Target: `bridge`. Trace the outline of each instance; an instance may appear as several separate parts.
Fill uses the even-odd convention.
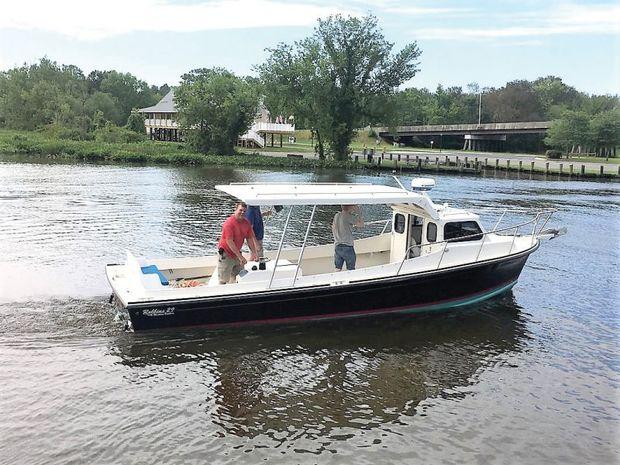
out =
[[[442,136],[464,136],[463,150],[486,150],[500,147],[509,134],[545,134],[550,126],[551,122],[512,122],[507,123],[464,124],[450,125],[435,125],[399,126],[393,131],[386,127],[377,127],[373,129],[378,136],[387,139],[421,137],[436,137],[441,141]],[[431,146],[434,140],[430,140]]]

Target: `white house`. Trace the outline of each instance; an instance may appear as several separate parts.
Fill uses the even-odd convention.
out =
[[[174,90],[170,90],[156,105],[138,110],[141,113],[145,114],[145,127],[147,135],[153,140],[170,141],[182,141],[182,132],[176,121],[177,110],[174,101]],[[273,147],[275,135],[279,135],[279,145],[282,146],[284,135],[293,136],[295,130],[294,119],[291,115],[286,123],[284,117],[279,116],[272,120],[269,111],[261,104],[253,124],[247,133],[239,137],[237,145],[247,147],[263,147],[269,144]]]

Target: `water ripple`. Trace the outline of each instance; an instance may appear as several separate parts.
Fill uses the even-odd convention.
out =
[[[529,208],[558,208],[553,223],[568,226],[569,234],[546,244],[532,256],[512,294],[454,314],[315,323],[305,325],[210,331],[195,329],[128,334],[107,302],[108,287],[102,272],[106,263],[122,261],[125,248],[145,256],[185,256],[213,251],[222,222],[233,208],[233,200],[213,189],[214,184],[247,181],[336,182],[349,181],[394,183],[390,177],[359,174],[251,171],[214,168],[133,167],[56,163],[26,164],[0,163],[0,280],[0,361],[3,390],[0,400],[0,457],[6,463],[205,463],[335,463],[614,463],[620,450],[617,438],[619,413],[618,312],[618,237],[619,188],[611,183],[438,176],[434,199],[481,212],[492,227],[506,204],[522,213]],[[332,210],[324,209],[310,235],[312,244],[328,238]],[[280,214],[266,224],[268,247],[275,247],[285,219]],[[308,211],[303,210],[290,223],[294,231],[303,232]],[[375,206],[366,211],[368,219],[381,219],[387,211]],[[412,176],[400,177],[406,185]]]

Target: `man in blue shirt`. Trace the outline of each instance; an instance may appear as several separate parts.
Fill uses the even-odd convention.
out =
[[[264,228],[263,217],[266,217],[274,213],[270,210],[261,213],[259,206],[248,206],[247,210],[245,214],[246,219],[251,223],[255,235],[257,246],[257,254],[259,258],[263,257],[263,246]]]

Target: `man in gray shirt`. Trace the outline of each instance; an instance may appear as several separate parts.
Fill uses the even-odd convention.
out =
[[[336,271],[341,271],[345,262],[348,270],[354,270],[356,262],[356,254],[354,248],[354,240],[352,232],[352,227],[363,227],[363,220],[360,207],[351,205],[341,205],[341,212],[336,213],[333,220],[332,228],[335,244],[335,251],[334,262]]]

